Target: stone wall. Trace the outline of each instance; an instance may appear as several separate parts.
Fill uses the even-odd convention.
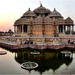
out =
[[[50,25],[45,25],[45,36],[54,36],[54,26]]]
[[[32,35],[35,36],[42,36],[42,25],[34,25],[33,28],[32,32],[33,31]]]
[[[70,39],[70,42],[75,41],[75,37],[74,39],[75,34],[73,37],[0,37],[0,42],[5,42],[14,44],[12,43],[14,43],[18,45],[22,45],[27,41],[32,41],[34,45],[35,44],[49,44],[53,45],[60,44],[67,44]]]

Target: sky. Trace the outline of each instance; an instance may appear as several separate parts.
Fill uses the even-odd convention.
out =
[[[56,9],[56,10],[60,12],[65,19],[68,17],[71,17],[74,21],[75,23],[75,0],[5,0],[0,0],[0,31],[8,31],[10,29],[14,30],[14,26],[13,26],[15,21],[21,17],[28,9],[29,7],[32,11],[33,10],[38,7],[40,6],[40,2],[41,1],[41,2],[43,5],[45,7],[51,10],[52,12],[55,7]]]

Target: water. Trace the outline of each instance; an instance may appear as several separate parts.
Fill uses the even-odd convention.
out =
[[[60,75],[65,74],[63,75],[67,74],[65,75],[71,74],[69,75],[75,74],[75,54],[73,51],[73,58],[67,58],[59,56],[60,53],[56,52],[51,52],[45,51],[38,55],[32,55],[30,54],[30,50],[29,49],[23,50],[25,51],[12,52],[8,50],[1,48],[0,49],[0,50],[5,51],[8,53],[5,55],[0,55],[0,74],[16,74],[21,75],[19,74],[24,75],[50,75],[48,74],[53,75]],[[30,71],[26,70],[21,68],[21,64],[27,61],[32,61],[38,63],[39,67],[38,65],[38,68],[35,69]]]

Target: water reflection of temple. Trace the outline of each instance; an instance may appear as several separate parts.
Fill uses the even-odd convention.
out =
[[[38,65],[38,68],[35,69],[35,71],[39,71],[41,74],[46,71],[49,71],[50,69],[54,71],[53,72],[57,70],[59,68],[60,68],[61,65],[65,64],[66,66],[70,66],[68,65],[72,62],[72,58],[68,58],[62,57],[64,58],[57,56],[60,54],[57,52],[48,52],[42,53],[39,55],[31,55],[29,51],[28,52],[26,51],[23,51],[15,53],[15,60],[19,63],[21,64],[27,61],[32,61],[38,63],[39,67]]]

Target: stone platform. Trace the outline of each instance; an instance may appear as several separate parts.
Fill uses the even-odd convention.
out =
[[[39,49],[39,50],[46,49],[55,49],[55,50],[67,47],[71,48],[75,48],[75,45],[67,43],[69,42],[67,41],[73,42],[71,41],[75,41],[75,37],[74,36],[72,37],[73,36],[65,37],[11,37],[7,36],[6,38],[6,36],[2,36],[1,38],[0,36],[0,46],[6,48],[14,50],[22,49],[26,48]],[[25,44],[25,41],[31,41],[34,43],[32,44]]]

